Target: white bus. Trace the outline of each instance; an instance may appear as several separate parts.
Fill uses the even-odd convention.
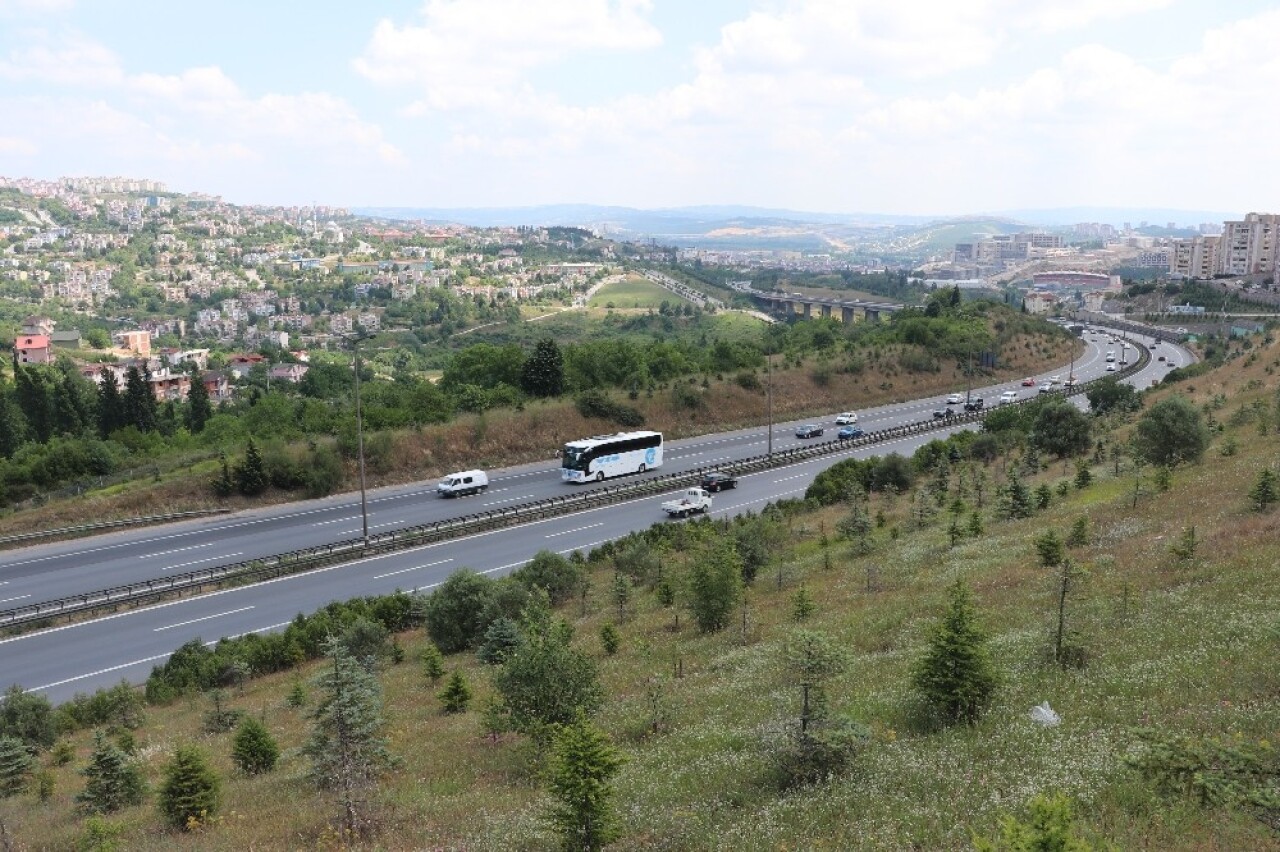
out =
[[[562,450],[562,481],[579,483],[627,474],[640,473],[660,467],[663,459],[663,437],[661,433],[650,431],[637,431],[598,436],[567,443]]]

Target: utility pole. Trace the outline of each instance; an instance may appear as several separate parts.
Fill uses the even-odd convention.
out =
[[[771,459],[773,450],[773,425],[772,402],[772,353],[767,355],[767,413],[768,423],[767,446],[767,456]]]
[[[363,429],[360,390],[360,368],[359,345],[362,336],[358,335],[353,338],[355,381],[355,393],[358,445],[358,457],[363,539],[367,545],[369,539],[365,471],[365,462],[363,440]]]

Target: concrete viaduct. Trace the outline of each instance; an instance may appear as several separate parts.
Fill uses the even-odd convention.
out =
[[[902,304],[870,302],[858,300],[811,296],[796,293],[764,292],[756,290],[748,285],[736,284],[734,289],[749,296],[776,316],[802,315],[807,319],[815,316],[835,318],[846,324],[862,320],[877,322],[885,315],[904,309]]]

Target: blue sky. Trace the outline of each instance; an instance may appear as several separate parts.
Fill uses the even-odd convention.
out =
[[[0,174],[51,178],[62,175],[119,174],[164,179],[174,190],[215,192],[235,202],[426,206],[509,206],[569,202],[653,207],[698,204],[745,204],[819,211],[942,214],[1068,206],[1142,206],[1246,212],[1280,207],[1280,172],[1267,168],[1280,122],[1280,3],[1257,0],[944,0],[368,0],[364,3],[118,0],[0,0]]]

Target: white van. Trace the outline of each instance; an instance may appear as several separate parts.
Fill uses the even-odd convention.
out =
[[[1009,390],[1002,393],[999,399],[999,404],[1003,405],[1016,402],[1018,399],[1018,392],[1014,390]]]
[[[438,495],[442,497],[454,497],[483,492],[487,489],[489,483],[486,472],[479,470],[471,470],[449,474],[440,481],[436,488]]]

